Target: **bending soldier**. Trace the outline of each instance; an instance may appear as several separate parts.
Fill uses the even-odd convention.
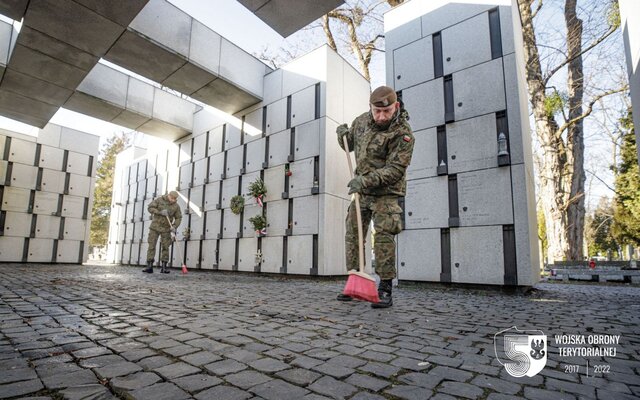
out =
[[[162,265],[161,273],[169,273],[167,266],[169,259],[169,250],[172,240],[172,234],[175,235],[177,227],[180,225],[182,217],[181,210],[177,203],[178,193],[172,190],[169,194],[154,199],[148,206],[148,210],[152,216],[152,222],[149,228],[148,240],[147,267],[142,271],[148,273],[153,273],[154,258],[156,253],[156,242],[160,236],[161,250],[160,260]]]

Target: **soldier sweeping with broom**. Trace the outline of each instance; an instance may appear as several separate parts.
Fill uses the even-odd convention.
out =
[[[156,244],[160,236],[161,252],[160,259],[162,264],[161,273],[169,273],[167,266],[169,259],[169,250],[172,240],[172,236],[181,222],[182,216],[180,207],[177,203],[178,193],[172,190],[169,194],[161,196],[153,200],[148,206],[148,210],[152,216],[152,222],[149,228],[147,260],[147,267],[142,271],[146,273],[153,273],[153,265],[156,252]]]
[[[350,275],[344,292],[336,297],[341,301],[349,301],[356,298],[372,302],[373,308],[384,308],[392,306],[392,280],[396,277],[395,246],[394,236],[402,231],[402,209],[398,203],[399,198],[405,195],[406,185],[406,170],[411,161],[414,144],[414,137],[408,122],[408,113],[401,108],[394,90],[386,86],[381,86],[373,91],[370,97],[370,111],[361,115],[354,120],[350,128],[345,124],[338,126],[337,131],[339,144],[348,154],[352,149],[355,153],[356,165],[355,175],[348,184],[350,194],[356,194],[349,208],[346,220],[346,260]],[[363,237],[371,221],[373,220],[374,239],[375,269],[381,280],[376,293],[375,280],[363,272],[364,264]]]

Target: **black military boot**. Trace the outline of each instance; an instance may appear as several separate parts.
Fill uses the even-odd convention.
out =
[[[162,264],[161,274],[162,273],[166,273],[166,274],[170,273],[170,271],[167,266],[167,262],[163,261]]]
[[[147,262],[147,268],[143,269],[142,272],[147,273],[153,273],[153,260]]]
[[[380,299],[380,303],[372,303],[371,306],[373,308],[387,308],[393,305],[392,296],[392,280],[381,280],[378,289],[378,294]]]
[[[351,301],[352,299],[353,298],[342,293],[341,293],[337,295],[336,299],[339,301]]]

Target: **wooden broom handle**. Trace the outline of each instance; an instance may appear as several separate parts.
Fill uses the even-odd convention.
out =
[[[360,198],[359,193],[355,193],[356,216],[357,220],[358,229],[359,255],[359,271],[364,274],[364,267],[365,263],[364,258],[364,250],[362,221],[360,204],[359,203]],[[351,179],[355,178],[354,177],[354,172],[350,155],[350,152],[348,144],[347,135],[343,135],[343,140],[344,148],[346,153]]]

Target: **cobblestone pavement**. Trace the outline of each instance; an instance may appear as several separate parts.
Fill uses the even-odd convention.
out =
[[[345,281],[314,280],[222,273],[144,274],[134,267],[6,264],[0,266],[0,398],[139,399],[322,399],[326,398],[371,399],[566,399],[593,398],[610,400],[640,398],[640,287],[544,284],[528,295],[437,286],[403,285],[394,292],[394,308],[376,311],[363,302],[340,303],[334,300]],[[549,357],[546,367],[533,378],[512,378],[494,357],[493,337],[496,332],[515,325],[522,329],[540,329],[549,336]],[[616,357],[589,358],[590,365],[608,364],[610,373],[565,373],[567,363],[585,365],[585,358],[561,358],[552,336],[560,334],[621,334]]]

